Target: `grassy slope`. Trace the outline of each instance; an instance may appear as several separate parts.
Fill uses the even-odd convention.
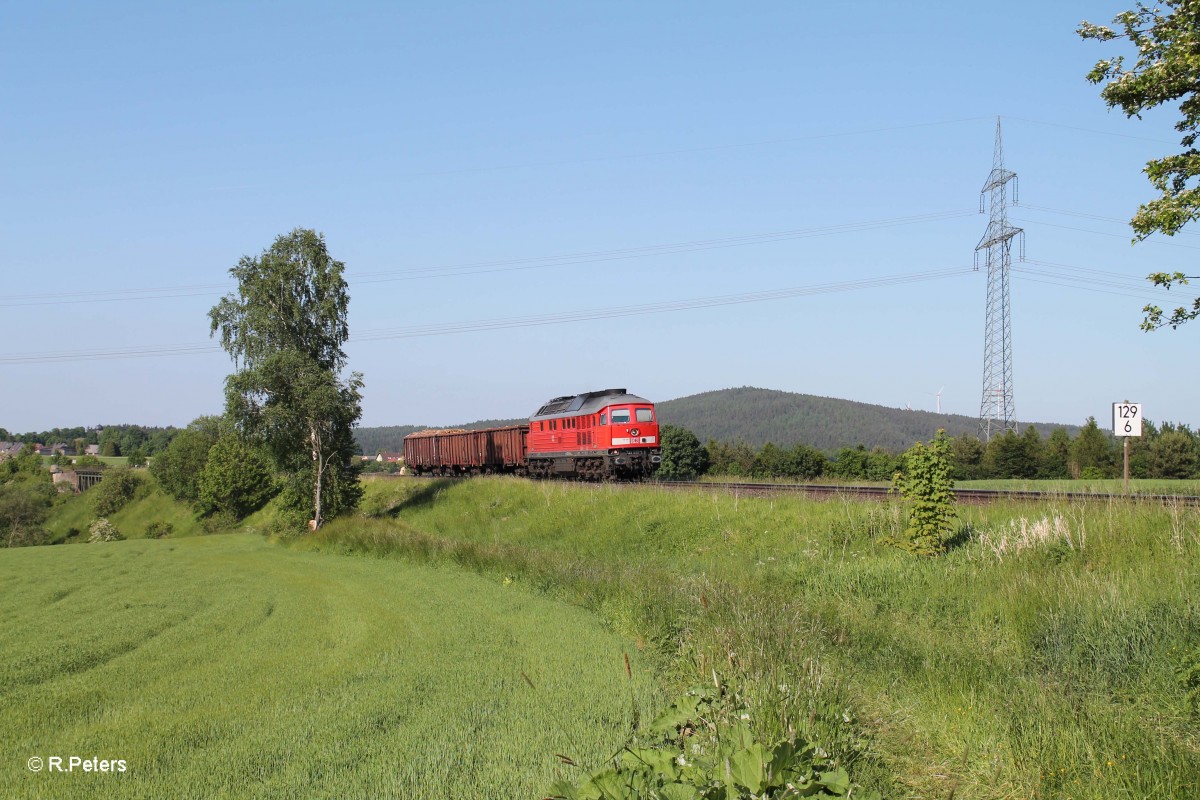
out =
[[[145,493],[108,518],[127,538],[140,538],[145,535],[146,527],[153,522],[169,522],[173,528],[172,536],[188,536],[203,533],[203,527],[196,519],[192,509],[168,496],[151,477],[147,475]],[[67,497],[53,509],[50,517],[44,526],[51,535],[51,541],[55,543],[66,541],[71,530],[80,531],[82,541],[86,541],[89,524],[98,517],[92,506],[90,493],[85,492],[79,495]]]
[[[0,797],[123,797],[536,797],[564,770],[551,755],[563,751],[596,763],[616,746],[630,723],[631,688],[625,677],[620,642],[580,611],[457,571],[288,551],[248,536],[215,536],[173,541],[145,541],[0,551],[5,590],[0,595],[0,700],[6,721],[0,728]],[[124,775],[29,773],[26,758],[74,755],[127,760]],[[649,683],[635,670],[633,689],[641,706],[649,703]],[[528,689],[520,673],[529,674],[538,690]]]
[[[308,544],[446,560],[528,583],[597,610],[614,625],[670,657],[681,683],[704,679],[714,668],[758,702],[761,727],[808,726],[847,759],[857,777],[898,797],[1183,797],[1200,785],[1200,741],[1175,670],[1200,659],[1200,511],[1149,506],[1053,503],[961,508],[960,545],[940,559],[916,560],[878,541],[902,528],[899,507],[868,503],[736,498],[725,494],[491,480],[436,482],[382,480],[371,483],[365,510],[379,519],[340,522]],[[1043,541],[1017,553],[1021,533],[1035,540],[1044,517]]]

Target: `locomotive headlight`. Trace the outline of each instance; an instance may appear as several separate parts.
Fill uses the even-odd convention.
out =
[[[639,429],[635,428],[631,428],[629,432],[630,436],[635,437],[639,436]]]

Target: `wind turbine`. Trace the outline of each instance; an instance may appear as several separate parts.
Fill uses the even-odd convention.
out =
[[[926,393],[932,395],[936,397],[936,413],[941,414],[940,401],[942,393],[945,389],[944,385],[935,393]]]

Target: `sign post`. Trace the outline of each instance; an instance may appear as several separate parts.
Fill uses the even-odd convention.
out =
[[[1112,403],[1113,416],[1112,435],[1122,437],[1124,444],[1124,493],[1129,494],[1129,438],[1142,436],[1142,408],[1140,403]]]

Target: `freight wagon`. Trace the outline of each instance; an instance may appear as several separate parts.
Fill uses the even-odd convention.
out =
[[[412,434],[404,438],[404,459],[406,467],[417,474],[462,475],[511,472],[524,473],[526,465],[525,454],[528,425],[520,425],[480,430],[430,430]]]

